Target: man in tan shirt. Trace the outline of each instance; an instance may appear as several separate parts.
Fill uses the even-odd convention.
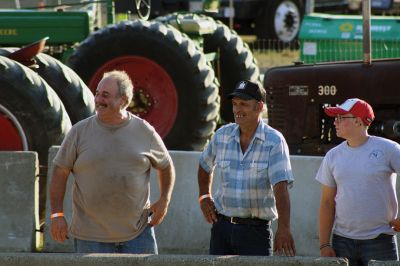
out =
[[[74,237],[77,251],[81,253],[157,253],[157,247],[153,226],[160,224],[166,215],[172,192],[175,179],[175,170],[170,156],[161,138],[151,125],[126,110],[132,100],[133,86],[131,81],[126,73],[122,71],[112,71],[104,75],[97,88],[95,97],[96,115],[81,121],[74,125],[64,140],[54,160],[55,165],[50,190],[51,214],[51,234],[56,241],[62,242],[70,235]],[[74,178],[73,189],[73,209],[71,225],[69,229],[63,213],[63,201],[68,177],[71,172]],[[157,169],[160,187],[160,199],[154,203],[150,205],[149,195],[150,167]]]

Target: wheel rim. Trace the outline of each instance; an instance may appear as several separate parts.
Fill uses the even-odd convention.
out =
[[[275,15],[274,21],[275,31],[279,39],[285,42],[289,42],[294,40],[298,33],[300,28],[300,13],[299,9],[296,4],[290,1],[283,1],[277,8]]]
[[[176,119],[178,108],[178,97],[176,88],[169,74],[159,65],[150,59],[138,56],[122,56],[109,61],[97,70],[89,82],[89,87],[94,94],[98,84],[105,72],[116,70],[124,70],[131,78],[134,85],[134,97],[128,109],[131,112],[149,122],[155,128],[158,133],[163,138],[168,135],[174,124]]]
[[[151,9],[151,1],[149,0],[135,0],[136,8],[137,13],[141,19],[147,20],[149,18]]]
[[[18,120],[7,108],[0,104],[0,150],[7,150],[11,151],[16,150],[24,150],[24,151],[28,150],[28,144],[26,136],[23,130],[21,125]]]

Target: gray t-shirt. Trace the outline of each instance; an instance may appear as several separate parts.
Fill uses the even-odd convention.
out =
[[[395,233],[389,225],[389,222],[397,217],[398,203],[396,193],[396,173],[400,173],[400,145],[395,142],[380,137],[370,136],[367,142],[359,147],[353,148],[348,146],[346,140],[328,152],[325,157],[316,176],[316,180],[329,187],[337,187],[337,193],[335,199],[336,204],[335,221],[333,233],[345,237],[355,239],[372,239],[383,233],[388,234],[393,234]]]
[[[171,159],[166,148],[161,139],[152,126],[142,119],[130,114],[129,120],[117,126],[112,126],[101,123],[96,115],[75,124],[64,140],[54,160],[54,164],[71,170],[74,178],[72,194],[73,198],[73,211],[70,234],[79,239],[103,242],[118,242],[127,241],[137,236],[146,226],[148,219],[148,209],[150,205],[149,196],[149,176],[151,167],[162,169],[166,167],[171,163]]]

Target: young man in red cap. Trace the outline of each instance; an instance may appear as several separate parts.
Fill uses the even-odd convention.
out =
[[[346,257],[349,261],[349,265],[368,265],[368,260],[398,260],[396,235],[391,225],[397,214],[398,206],[396,194],[396,173],[400,173],[400,145],[390,140],[379,137],[369,135],[367,130],[374,118],[373,108],[365,101],[355,98],[346,100],[341,106],[325,108],[325,113],[329,116],[335,118],[336,135],[346,140],[327,153],[316,176],[316,180],[322,184],[322,192],[320,206],[320,256],[328,256]],[[330,241],[332,232],[332,246]]]

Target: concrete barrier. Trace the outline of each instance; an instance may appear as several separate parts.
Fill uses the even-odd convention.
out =
[[[313,179],[323,157],[291,156],[291,160],[296,181],[294,187],[290,191],[292,207],[292,227],[297,249],[297,254],[305,257],[284,258],[280,257],[254,257],[190,255],[192,256],[177,255],[173,256],[165,255],[156,256],[150,255],[137,256],[133,255],[100,255],[64,254],[0,253],[0,264],[15,265],[46,265],[52,263],[74,265],[101,265],[111,263],[117,265],[133,264],[142,265],[262,265],[347,265],[345,260],[337,259],[324,259],[318,258],[318,209],[320,193],[320,185]],[[0,203],[0,252],[26,252],[33,251],[35,246],[35,232],[38,228],[38,161],[37,154],[33,152],[0,152],[0,186],[3,199]],[[164,223],[155,228],[161,254],[205,254],[208,250],[210,227],[203,218],[198,205],[197,171],[199,152],[170,151],[176,167],[177,180],[169,211]],[[51,239],[48,226],[46,226],[44,251],[55,252],[75,252],[72,238],[63,244],[56,243]],[[74,178],[70,177],[64,205],[67,221],[71,219],[71,185]],[[156,200],[159,194],[155,174],[152,172],[152,188],[151,197],[152,201]],[[52,161],[59,147],[51,147],[49,154],[49,168],[48,181],[51,181]],[[400,265],[400,262],[391,262],[371,261],[369,265]],[[50,206],[47,201],[46,209],[47,211],[46,224],[49,225]],[[214,188],[220,183],[218,175],[214,181]]]
[[[205,222],[197,201],[198,196],[197,173],[200,152],[170,151],[176,168],[176,183],[168,213],[163,223],[156,227],[156,235],[160,254],[207,254],[210,236],[210,225]],[[321,186],[314,179],[323,157],[303,156],[290,156],[295,178],[294,187],[290,190],[291,204],[291,223],[297,251],[297,255],[319,257],[318,215]],[[70,252],[75,250],[71,239],[62,245],[55,242],[51,239],[48,226],[46,226],[44,238],[46,252]],[[153,202],[157,199],[159,194],[157,180],[153,171],[151,179],[151,201]],[[67,190],[64,206],[67,219],[71,218],[71,197],[70,190]],[[51,164],[58,147],[52,147],[49,154],[49,168],[48,183],[51,179],[52,166]],[[219,177],[215,176],[213,188],[218,187]],[[47,225],[49,224],[50,208],[47,204]]]
[[[400,262],[398,261],[379,261],[371,260],[370,262],[369,260],[368,266],[399,266],[400,264]]]
[[[182,266],[263,266],[267,265],[274,266],[289,266],[293,265],[300,266],[304,265],[313,266],[333,266],[348,265],[347,260],[338,258],[332,258],[294,257],[290,258],[284,257],[259,257],[237,256],[219,256],[197,255],[140,255],[118,254],[62,254],[56,253],[50,254],[16,253],[2,253],[0,256],[0,265],[17,266],[51,266],[55,265],[60,266],[106,266],[110,265],[119,266],[131,265],[140,266],[163,266],[167,265]]]
[[[171,151],[171,155],[175,165],[177,177],[173,195],[167,216],[162,224],[156,227],[156,235],[160,254],[207,254],[208,250],[211,226],[205,222],[198,204],[197,168],[200,152]],[[320,192],[320,185],[313,179],[323,157],[299,156],[291,156],[291,160],[295,177],[295,185],[290,192],[292,207],[292,225],[294,237],[297,244],[297,254],[304,256],[319,256],[318,227],[318,211]],[[51,239],[48,226],[46,225],[44,239],[45,243],[44,250],[48,252],[71,252],[75,250],[71,239],[62,244],[57,243]],[[156,175],[153,170],[151,180],[151,202],[155,201],[159,194]],[[64,203],[66,216],[69,221],[71,214],[71,194],[68,188]],[[52,162],[58,147],[51,147],[49,154],[49,168],[48,183],[51,179]],[[217,175],[214,179],[213,189],[217,187],[220,179]],[[47,203],[47,215],[46,224],[49,225],[50,207]],[[69,178],[70,183],[73,178]]]
[[[0,193],[1,197],[0,204],[0,252],[11,252],[22,251],[26,252],[33,251],[36,245],[36,232],[39,226],[38,215],[38,175],[39,171],[38,162],[38,155],[34,152],[0,152]]]

